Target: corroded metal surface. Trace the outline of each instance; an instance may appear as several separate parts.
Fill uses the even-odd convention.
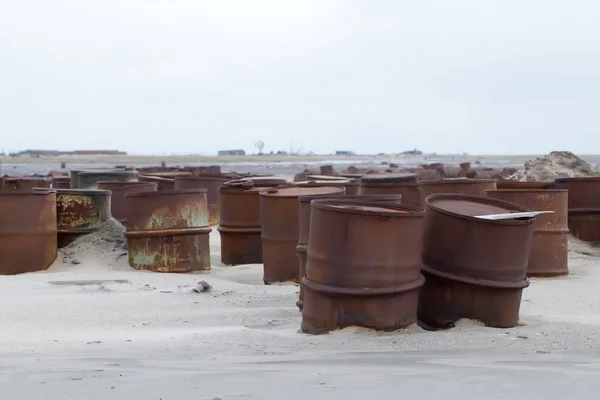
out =
[[[575,237],[586,242],[596,243],[600,243],[600,209],[572,209],[568,211],[568,225],[570,233]]]
[[[527,276],[555,276],[568,274],[568,214],[567,210],[568,190],[536,189],[500,189],[487,191],[486,196],[522,205],[533,211],[554,211],[554,213],[538,215],[534,224],[531,246],[527,271]]]
[[[17,177],[8,177],[4,179],[4,190],[31,190],[34,188],[50,188],[52,180],[48,178]]]
[[[486,220],[473,217],[479,215],[529,211],[523,206],[487,197],[453,194],[434,194],[427,198],[423,239],[422,266],[426,281],[420,292],[419,309],[419,320],[426,325],[438,328],[448,327],[461,318],[479,319],[489,327],[513,327],[518,321],[521,292],[529,283],[526,274],[532,237],[534,218],[499,220]]]
[[[101,181],[97,183],[99,189],[104,190],[109,190],[112,192],[111,199],[111,215],[125,226],[126,226],[127,214],[126,202],[125,195],[129,193],[136,193],[157,191],[158,184],[155,182],[125,182],[105,181]]]
[[[311,220],[306,269],[306,276],[302,278],[304,293],[301,330],[306,333],[319,334],[353,325],[382,330],[394,330],[406,327],[416,321],[418,290],[425,280],[420,272],[421,266],[422,232],[424,211],[420,208],[389,203],[338,199],[312,200]]]
[[[225,182],[220,188],[220,226],[216,229],[220,232],[221,242],[221,260],[223,264],[228,265],[263,263],[262,252],[260,206],[260,199],[259,192],[269,187],[274,187],[287,183],[285,179],[270,177],[262,177],[260,178],[246,178],[236,181]]]
[[[131,171],[120,169],[116,169],[114,170],[97,171],[89,170],[85,170],[77,172],[77,189],[89,190],[92,189],[97,189],[97,182],[102,181],[132,181],[137,179],[137,174],[135,171]]]
[[[226,182],[239,177],[240,176],[229,174],[202,174],[186,177],[177,177],[175,180],[175,190],[196,189],[206,189],[207,193],[209,220],[210,225],[219,225],[219,188]]]
[[[397,194],[381,195],[358,195],[339,194],[328,196],[301,196],[298,198],[299,202],[299,238],[296,250],[298,258],[299,276],[300,282],[299,299],[296,304],[301,311],[303,304],[303,293],[304,289],[301,281],[305,274],[310,227],[311,210],[310,203],[313,199],[326,198],[328,199],[333,198],[351,200],[378,202],[388,202],[401,204],[402,196]]]
[[[299,282],[298,263],[296,253],[299,235],[299,206],[298,197],[303,195],[328,196],[335,194],[343,194],[346,190],[342,187],[289,187],[285,188],[270,189],[260,192],[260,208],[262,231],[261,235],[264,269],[264,275],[263,279],[266,284],[277,282],[290,281]]]
[[[36,191],[10,191],[0,192],[0,275],[8,275],[45,270],[53,263],[57,256],[56,196],[55,192],[50,190],[38,190]]]
[[[188,190],[166,191],[131,193],[125,195],[127,211],[127,230],[126,234],[129,253],[129,263],[133,268],[158,272],[177,272],[210,271],[210,255],[209,234],[212,230],[208,225],[208,214],[206,194],[206,189]]]
[[[79,237],[93,232],[97,230],[99,225],[108,220],[111,216],[111,210],[110,206],[111,192],[104,190],[56,189],[56,210],[58,237],[57,238],[59,248],[65,247]]]
[[[145,175],[140,174],[138,177],[138,182],[153,183],[157,183],[157,191],[175,190],[175,178],[164,177],[151,175]]]
[[[377,174],[375,175],[366,175],[361,178],[361,184],[360,194],[398,194],[402,195],[402,200],[403,204],[417,206],[421,206],[421,194],[417,174]]]
[[[342,178],[336,177],[336,179],[326,179],[324,180],[312,179],[304,181],[297,181],[292,184],[300,187],[321,187],[325,186],[336,187],[344,187],[347,194],[355,195],[360,193],[360,179],[354,179]]]
[[[497,180],[496,185],[497,189],[553,189],[555,185],[553,182],[543,182],[527,181],[505,180]]]
[[[485,196],[485,191],[496,189],[496,181],[489,179],[473,179],[459,178],[457,179],[448,179],[433,181],[420,182],[420,190],[421,198],[420,203],[422,207],[425,207],[425,201],[428,196],[432,194],[441,193],[466,194],[471,195]]]
[[[583,177],[581,178],[563,178],[555,180],[555,185],[557,189],[565,189],[569,190],[568,209],[600,209],[600,177]]]
[[[66,176],[58,176],[56,177],[52,177],[52,188],[57,189],[70,189],[71,187],[71,181],[70,177]]]

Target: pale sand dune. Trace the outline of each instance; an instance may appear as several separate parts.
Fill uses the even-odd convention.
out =
[[[600,345],[600,259],[573,251],[570,260],[571,276],[553,279],[532,279],[531,286],[524,291],[520,325],[512,329],[490,329],[475,321],[464,320],[448,331],[427,332],[415,325],[399,332],[381,333],[353,327],[319,337],[298,333],[301,316],[295,305],[298,289],[296,285],[263,286],[261,265],[226,267],[220,264],[219,234],[214,229],[210,237],[213,267],[211,274],[163,274],[135,271],[128,266],[126,256],[87,249],[76,266],[63,256],[46,272],[0,277],[0,399],[239,399],[243,398],[266,399],[365,399],[375,392],[380,399],[413,396],[442,396],[452,399],[539,398],[563,398],[577,394],[577,398],[594,399],[600,386],[598,349]],[[212,292],[195,294],[192,290],[201,279],[213,286]],[[85,280],[112,280],[103,285]],[[527,394],[526,387],[539,395]]]

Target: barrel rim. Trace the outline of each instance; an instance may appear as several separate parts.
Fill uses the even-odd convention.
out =
[[[491,183],[496,183],[496,179],[487,179],[465,178],[447,178],[439,180],[425,180],[418,182],[422,186],[434,185],[439,184],[468,184]]]
[[[129,230],[124,232],[125,238],[145,238],[150,237],[173,236],[194,235],[205,234],[209,234],[212,232],[212,228],[209,226],[202,226],[198,227],[178,228],[163,229],[153,230]]]
[[[446,199],[453,200],[460,200],[491,204],[506,208],[507,205],[516,211],[525,212],[532,211],[527,208],[518,204],[498,199],[492,197],[450,193],[437,193],[427,196],[425,202],[426,210],[430,210],[456,218],[466,220],[472,222],[482,223],[496,225],[512,225],[519,226],[533,224],[535,217],[526,217],[522,219],[488,220],[460,214],[437,207],[431,203],[431,200],[442,200]],[[511,208],[507,208],[507,210],[511,210]]]
[[[278,193],[282,190],[291,189],[306,189],[327,188],[335,190],[337,192],[327,193],[321,193],[321,196],[327,196],[329,195],[345,193],[344,186],[327,186],[309,187],[295,186],[291,185],[291,186],[268,188],[264,190],[259,192],[261,197],[270,198],[277,198],[296,199],[303,195],[313,195],[308,193],[306,194],[282,194]]]
[[[233,180],[231,176],[219,176],[199,175],[192,175],[188,176],[179,176],[174,178],[174,180],[178,180],[183,181],[183,180],[198,181],[210,181],[225,182]]]
[[[137,197],[150,196],[177,195],[184,194],[207,194],[209,190],[201,188],[203,189],[186,189],[172,190],[152,191],[146,192],[130,193],[126,193],[125,196],[127,198]]]
[[[350,200],[355,200],[374,201],[381,202],[388,201],[393,202],[402,200],[402,194],[337,194],[335,195],[331,195],[331,198],[340,198]],[[298,201],[302,203],[310,202],[314,199],[316,199],[323,196],[304,195],[298,197]]]
[[[57,188],[31,188],[33,189],[28,189],[22,190],[24,189],[12,190],[0,190],[0,195],[41,195],[56,194]]]
[[[49,177],[7,177],[3,178],[5,182],[18,181],[22,181],[20,180],[27,181],[33,181],[37,180],[42,181],[51,182],[53,179]],[[71,179],[68,176],[69,180]]]
[[[581,215],[584,214],[600,214],[600,208],[578,208],[576,209],[568,209],[568,215],[570,216],[573,214]]]
[[[137,172],[133,170],[125,170],[115,171],[111,170],[103,171],[95,171],[83,170],[78,172],[77,173],[78,176],[85,175],[90,175],[94,174],[103,175],[120,175],[122,176],[137,175]]]
[[[145,179],[147,179],[151,181],[161,182],[170,183],[174,183],[175,179],[157,176],[149,175],[139,174],[137,175],[138,179],[138,183],[140,178]]]
[[[501,189],[485,189],[484,192],[489,192],[512,193],[528,193],[526,192],[533,193],[568,193],[568,189],[555,189],[533,188],[505,188]]]
[[[553,181],[556,183],[560,183],[579,182],[600,182],[600,176],[592,176],[590,177],[571,177],[557,178]]]
[[[418,174],[414,173],[388,173],[384,174],[365,174],[360,177],[361,182],[369,182],[374,183],[378,182],[383,183],[402,182],[407,181],[411,182],[412,181],[416,182],[418,179]]]
[[[85,189],[57,188],[52,189],[56,191],[57,195],[85,195],[83,196],[90,195],[96,195],[107,196],[111,195],[111,190],[95,189]]]
[[[325,211],[333,211],[338,213],[353,214],[358,215],[401,218],[422,218],[425,214],[425,210],[419,207],[409,205],[390,202],[381,202],[354,200],[339,198],[331,198],[329,199],[315,199],[310,203],[311,207]],[[346,208],[333,208],[332,205],[350,205],[381,208],[385,209],[403,211],[409,211],[406,213],[401,213],[386,211],[361,210]]]

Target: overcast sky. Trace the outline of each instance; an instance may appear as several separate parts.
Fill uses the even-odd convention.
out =
[[[423,0],[419,1],[385,0],[23,0],[3,2],[0,14],[0,149],[44,148],[66,150],[88,148],[116,148],[134,153],[214,153],[220,149],[241,148],[252,152],[256,141],[263,140],[266,151],[291,148],[326,153],[342,148],[364,153],[393,152],[416,148],[429,152],[497,154],[512,153],[538,154],[557,149],[585,154],[600,153],[600,2],[593,0]]]

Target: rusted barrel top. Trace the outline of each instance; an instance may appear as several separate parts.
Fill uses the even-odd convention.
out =
[[[45,270],[53,263],[57,256],[56,191],[45,189],[33,191],[26,191],[14,190],[0,192],[0,252],[0,275],[8,275]]]
[[[127,217],[128,230],[139,231],[170,229],[181,229],[208,226],[208,220],[206,198],[207,189],[189,189],[183,190],[131,193],[126,194],[128,212]]]
[[[555,180],[555,185],[557,189],[569,189],[568,202],[568,209],[600,209],[600,177],[580,177],[578,178],[561,178]]]
[[[497,220],[487,220],[474,217],[482,215],[529,211],[526,207],[513,203],[481,196],[454,194],[433,194],[426,198],[426,209],[423,254],[423,270],[443,278],[451,279],[465,283],[490,287],[518,289],[528,286],[526,273],[535,218],[528,218]]]
[[[71,180],[69,176],[58,176],[50,178],[52,179],[52,188],[59,189],[70,189],[71,187]]]
[[[163,177],[151,175],[138,175],[138,182],[153,182],[157,184],[157,191],[164,191],[175,190],[175,179],[173,178]]]
[[[555,186],[553,182],[545,182],[527,181],[505,180],[497,180],[496,185],[497,189],[551,189]]]
[[[344,181],[348,179],[348,178],[343,177],[338,175],[339,176],[329,175],[322,175],[306,174],[306,179],[310,181],[336,181],[340,180]]]
[[[361,178],[361,194],[398,194],[402,195],[402,203],[415,206],[421,206],[421,193],[417,175],[404,173],[402,174],[384,174],[366,175]]]
[[[93,189],[97,188],[97,182],[102,181],[131,181],[137,179],[137,172],[133,171],[124,170],[119,170],[96,171],[88,170],[82,170],[77,173],[77,189]]]
[[[439,193],[446,193],[463,194],[485,196],[485,190],[496,189],[496,181],[491,179],[477,179],[457,178],[455,179],[446,179],[435,181],[426,181],[420,182],[421,203],[425,208],[425,200],[429,195]]]
[[[158,183],[154,182],[126,182],[104,181],[97,182],[99,190],[109,190],[112,192],[111,201],[111,212],[113,217],[122,223],[126,225],[127,215],[127,211],[125,195],[128,193],[153,192],[158,190]]]
[[[536,188],[538,189],[502,189],[486,191],[487,196],[521,205],[533,211],[554,211],[550,214],[543,214],[536,216],[534,224],[532,241],[527,272],[528,276],[554,276],[568,274],[568,218],[567,207],[568,191],[564,190]]]
[[[52,180],[50,178],[28,177],[8,177],[4,179],[4,190],[31,190],[34,188],[50,188]]]

